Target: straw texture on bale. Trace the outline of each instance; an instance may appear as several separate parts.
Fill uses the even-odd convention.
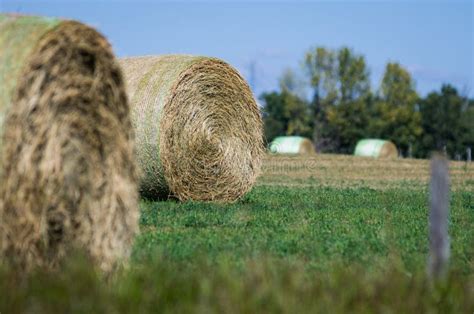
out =
[[[303,137],[297,136],[281,136],[275,138],[269,145],[270,152],[278,154],[288,154],[309,155],[314,154],[315,150],[312,142],[308,139]]]
[[[141,182],[141,194],[150,198],[173,196],[181,200],[223,201],[234,201],[246,193],[253,185],[260,170],[263,154],[262,122],[259,109],[247,84],[237,71],[221,60],[212,58],[183,55],[165,55],[121,59],[132,108],[132,116],[137,142],[138,160],[144,175]]]
[[[377,139],[364,139],[359,141],[358,142],[353,155],[360,156],[379,158],[398,158],[398,151],[394,143],[390,141]]]
[[[36,17],[0,16],[0,107],[2,119],[0,126],[2,133],[0,185],[0,257],[27,269],[38,266],[54,269],[71,248],[85,250],[101,269],[108,271],[128,256],[134,237],[138,230],[138,177],[135,159],[133,130],[121,70],[106,39],[93,29],[78,22],[54,20]]]

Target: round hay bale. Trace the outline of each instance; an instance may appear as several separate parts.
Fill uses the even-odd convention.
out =
[[[85,250],[102,270],[108,271],[129,254],[134,237],[138,230],[138,177],[135,159],[133,130],[121,70],[106,39],[93,29],[78,22],[44,18],[0,15],[0,99],[2,143],[1,147],[0,188],[0,256],[27,269],[34,266],[55,267],[70,249]]]
[[[181,200],[219,201],[224,202],[235,201],[251,189],[260,171],[263,154],[263,139],[262,122],[259,109],[247,84],[237,71],[223,61],[212,58],[183,55],[165,55],[121,59],[132,108],[132,118],[136,134],[138,158],[144,176],[141,182],[141,192],[145,197],[154,198],[173,196]]]
[[[309,155],[314,154],[315,150],[312,142],[308,139],[303,137],[297,136],[281,136],[276,138],[270,143],[269,148],[270,152],[277,154],[288,154]]]
[[[359,141],[358,142],[353,155],[360,156],[379,158],[398,158],[398,152],[395,144],[390,141],[378,139],[364,139]]]

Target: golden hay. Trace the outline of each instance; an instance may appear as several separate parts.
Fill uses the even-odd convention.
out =
[[[394,143],[390,141],[386,141],[382,147],[381,147],[379,155],[379,158],[397,158],[398,156],[398,152],[397,148]]]
[[[129,254],[134,237],[138,230],[138,176],[134,156],[134,136],[121,71],[105,38],[91,28],[73,21],[61,21],[34,17],[0,16],[0,78],[0,85],[10,97],[1,98],[0,107],[4,120],[0,127],[3,131],[2,160],[0,179],[0,255],[8,261],[27,269],[36,266],[55,267],[71,248],[78,248],[86,251],[102,270],[108,271]]]
[[[301,144],[300,147],[300,154],[305,155],[310,155],[315,153],[315,149],[313,144],[311,140],[307,139],[304,139]]]
[[[135,130],[139,163],[144,174],[141,185],[141,191],[144,196],[154,198],[172,195],[181,200],[226,201],[234,201],[246,193],[253,185],[260,171],[263,154],[263,141],[262,122],[259,109],[247,84],[237,71],[221,60],[211,58],[182,55],[157,56],[120,59],[128,85],[132,109],[132,118]]]

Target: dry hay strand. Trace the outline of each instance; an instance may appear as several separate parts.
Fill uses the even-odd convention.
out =
[[[235,201],[251,189],[259,173],[264,153],[262,123],[260,112],[248,85],[235,69],[219,59],[182,55],[167,55],[120,59],[128,85],[132,109],[132,119],[137,140],[138,160],[144,174],[141,184],[142,195],[149,198],[173,196],[181,200],[192,200],[230,202]]]
[[[110,271],[129,255],[134,237],[138,230],[138,177],[135,159],[133,130],[121,70],[106,39],[93,29],[77,22],[53,20],[34,17],[0,16],[0,85],[12,98],[0,101],[4,121],[0,127],[3,133],[0,197],[0,255],[7,261],[27,269],[38,267],[55,268],[71,249],[84,249],[102,270]]]

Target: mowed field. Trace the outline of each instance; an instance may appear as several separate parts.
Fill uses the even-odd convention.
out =
[[[319,155],[313,157],[267,156],[261,176],[251,192],[234,204],[142,200],[141,232],[135,244],[130,265],[105,278],[93,271],[80,254],[72,255],[59,274],[53,275],[39,272],[25,278],[5,269],[0,272],[0,313],[21,312],[130,312],[266,313],[413,312],[474,313],[474,163],[450,162],[452,188],[449,229],[451,244],[451,256],[447,277],[439,282],[430,282],[425,274],[428,254],[428,197],[429,161],[404,159],[384,160],[347,156]]]
[[[388,160],[342,155],[321,154],[310,157],[297,157],[268,155],[263,166],[264,172],[259,181],[259,185],[266,185],[270,186],[281,185],[289,187],[298,186],[302,187],[317,186],[324,186],[340,188],[350,187],[355,188],[362,187],[383,190],[396,188],[415,189],[427,189],[430,173],[430,165],[429,160],[415,159],[405,159],[401,158]],[[451,160],[450,165],[451,186],[452,190],[461,190],[474,192],[474,163],[469,163]]]

